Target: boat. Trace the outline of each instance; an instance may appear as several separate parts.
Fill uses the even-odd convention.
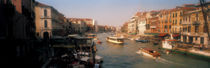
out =
[[[172,49],[173,49],[176,44],[176,40],[172,39],[165,39],[167,40],[163,40],[162,43],[162,48],[171,50]]]
[[[101,44],[103,43],[99,40],[97,40],[97,44]]]
[[[149,48],[140,48],[139,51],[136,52],[137,54],[141,54],[148,57],[155,59],[160,58],[161,55],[159,55],[161,54],[156,51]]]
[[[79,52],[73,55],[77,58],[78,58],[78,54],[79,55],[81,59],[79,60],[87,62],[88,60],[92,60],[93,56],[90,56],[91,54],[87,52]],[[98,63],[102,63],[103,61],[103,57],[99,56],[100,55],[95,55],[95,61]]]
[[[149,42],[149,40],[137,39],[135,39],[136,42],[140,42],[145,43]]]
[[[108,37],[105,39],[109,42],[119,44],[123,44],[124,42],[124,38],[118,37]]]

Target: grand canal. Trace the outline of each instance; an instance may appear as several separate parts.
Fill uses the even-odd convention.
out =
[[[103,57],[104,62],[103,64],[103,68],[210,68],[210,62],[209,62],[202,60],[197,59],[182,55],[178,54],[171,54],[167,55],[161,52],[161,58],[157,60],[152,59],[138,54],[135,52],[141,47],[148,47],[159,51],[158,48],[160,46],[156,46],[149,44],[151,43],[138,43],[134,41],[129,40],[125,40],[125,44],[123,45],[118,45],[106,42],[106,39],[104,38],[111,35],[108,33],[101,33],[96,36],[103,42],[101,45],[97,45],[97,50],[98,48],[97,54]]]

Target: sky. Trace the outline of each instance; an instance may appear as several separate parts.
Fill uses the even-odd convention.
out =
[[[176,6],[180,6],[183,4],[188,4],[197,3],[200,1],[198,0],[36,0],[36,1],[52,6],[56,9],[61,13],[65,15],[65,17],[70,18],[91,18],[95,20],[96,20],[99,25],[105,25],[118,26],[123,25],[123,23],[129,20],[136,12],[141,11],[146,11],[155,10],[166,9],[175,8]],[[208,1],[210,0],[206,0]]]

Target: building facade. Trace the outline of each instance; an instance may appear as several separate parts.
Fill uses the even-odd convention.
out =
[[[52,17],[51,13],[52,15],[51,6],[46,5],[41,3],[36,2],[35,11],[36,16],[35,20],[36,24],[36,36],[39,38],[44,38],[44,34],[47,34],[49,38],[50,37],[52,36]]]

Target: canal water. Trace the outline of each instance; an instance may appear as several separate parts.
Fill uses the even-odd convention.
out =
[[[135,52],[141,47],[146,47],[151,48],[157,50],[159,46],[155,46],[150,44],[151,43],[140,43],[133,41],[129,40],[125,40],[125,44],[123,45],[118,45],[107,42],[106,41],[105,37],[112,35],[109,33],[99,33],[101,34],[97,34],[97,36],[102,42],[103,43],[99,45],[98,43],[97,48],[97,55],[98,55],[102,56],[104,61],[103,64],[103,68],[210,68],[210,62],[193,58],[178,54],[171,54],[167,55],[161,52],[161,58],[157,60],[152,59],[138,54]]]

